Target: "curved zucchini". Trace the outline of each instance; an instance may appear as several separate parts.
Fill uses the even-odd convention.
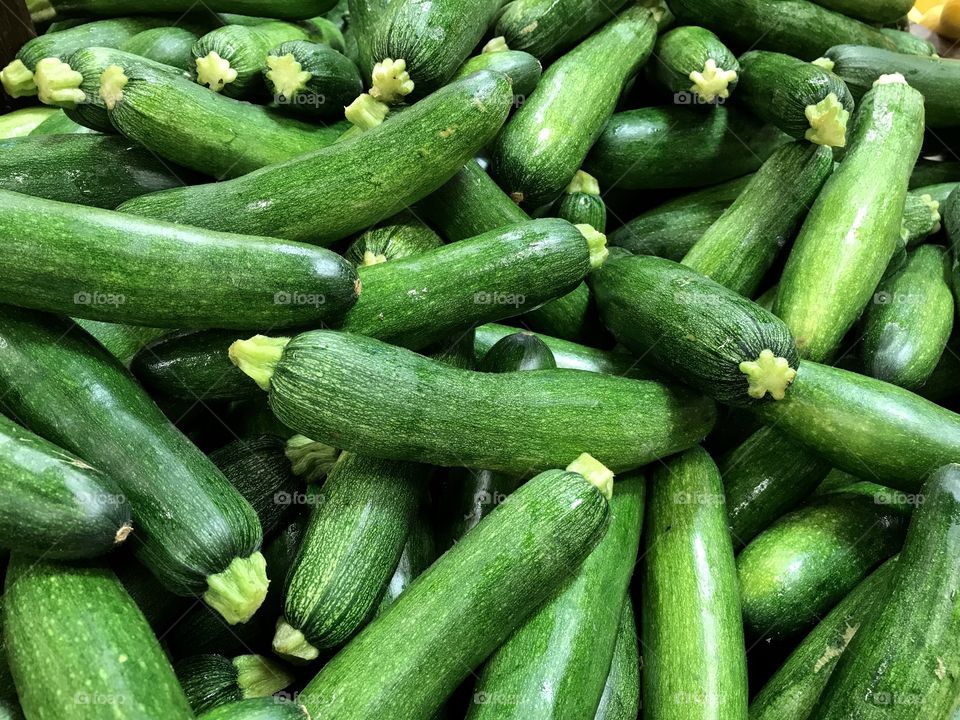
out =
[[[87,134],[97,132],[78,124],[69,118],[63,109],[49,108],[42,108],[45,110],[51,110],[53,113],[31,131],[28,136],[35,137],[54,135],[77,134]]]
[[[554,57],[576,44],[596,29],[617,17],[618,12],[629,3],[625,0],[614,0],[600,3],[589,0],[514,0],[506,4],[496,21],[495,34],[504,38],[509,47],[529,53],[539,58]]]
[[[735,107],[719,106],[708,110],[680,106],[647,107],[614,114],[600,135],[587,158],[584,169],[596,177],[602,187],[616,187],[623,190],[693,188],[728,180],[756,171],[775,149],[788,141],[788,137],[773,125],[766,125],[749,114]]]
[[[410,211],[403,212],[366,231],[349,246],[343,256],[356,267],[373,265],[392,260],[397,260],[422,254],[440,248],[444,242],[434,231]]]
[[[0,383],[6,408],[36,432],[111,475],[130,504],[139,540],[134,550],[168,590],[181,595],[200,594],[231,623],[247,620],[261,603],[267,588],[259,549],[262,529],[252,508],[215,467],[161,413],[118,362],[72,323],[52,316],[6,307],[0,308]]]
[[[775,309],[794,334],[802,356],[820,363],[830,358],[875,291],[898,245],[909,174],[918,156],[923,134],[923,97],[900,78],[891,75],[863,98],[843,162],[825,185],[805,221],[789,257],[781,279]]]
[[[724,503],[723,486],[716,465],[704,450],[695,447],[657,469],[652,476],[641,601],[641,641],[644,649],[643,692],[645,712],[652,717],[678,717],[676,706],[695,705],[700,718],[747,719],[747,668],[736,567]]]
[[[556,210],[557,216],[564,219],[573,224],[588,224],[601,233],[605,232],[607,219],[607,211],[606,206],[600,194],[599,185],[594,177],[579,169],[557,205]]]
[[[480,70],[492,70],[500,72],[510,78],[514,94],[514,102],[519,108],[534,91],[542,77],[542,67],[540,61],[530,53],[517,50],[506,49],[493,51],[485,49],[481,54],[468,58],[453,76],[453,80],[460,79]]]
[[[327,250],[307,245],[204,231],[94,208],[88,208],[0,191],[0,217],[7,228],[0,298],[24,306],[111,322],[125,322],[151,326],[245,328],[288,326],[339,319],[354,302],[361,289],[354,270],[343,258]],[[66,237],[61,228],[71,228]]]
[[[684,266],[662,258],[630,255],[620,251],[589,278],[603,322],[617,339],[637,355],[651,360],[692,386],[725,403],[742,406],[775,403],[783,399],[796,374],[799,357],[787,327],[778,318],[751,301]]]
[[[226,704],[215,708],[198,716],[198,720],[311,720],[310,716],[302,705],[295,701],[286,699],[281,696],[275,697],[265,697],[249,699]]]
[[[746,297],[753,297],[784,245],[788,242],[833,169],[833,153],[829,148],[805,143],[790,143],[779,148],[764,164],[733,203],[684,256],[683,264]]]
[[[248,698],[268,697],[290,685],[294,678],[282,665],[260,655],[250,654],[230,658],[214,654],[194,655],[178,661],[173,667],[193,711],[199,715],[218,706]]]
[[[892,23],[904,17],[913,6],[912,0],[813,0],[817,4],[846,16],[859,19],[865,22],[883,24]]]
[[[614,652],[605,686],[595,716],[595,720],[637,720],[640,708],[640,658],[635,617],[631,598],[629,594],[625,598],[621,613]]]
[[[363,90],[363,83],[359,71],[352,61],[327,45],[303,40],[293,40],[280,44],[265,57],[263,72],[267,87],[277,104],[283,108],[292,110],[306,116],[324,118],[342,118],[344,106],[349,105]]]
[[[494,144],[491,155],[493,172],[502,188],[517,202],[534,208],[554,200],[570,182],[613,112],[624,85],[634,75],[653,50],[657,27],[650,10],[633,6],[550,66],[532,95],[509,122]]]
[[[675,101],[679,103],[679,96],[686,94],[686,104],[710,104],[727,99],[737,85],[740,67],[737,59],[715,34],[704,28],[690,25],[675,28],[660,36],[653,53],[656,60],[652,69],[652,77],[675,96]]]
[[[31,134],[41,125],[58,112],[55,108],[39,107],[28,107],[0,115],[0,140],[23,137]]]
[[[183,27],[169,26],[148,29],[135,35],[119,46],[120,50],[144,57],[154,61],[175,67],[189,72],[194,66],[192,48],[199,38],[197,34],[191,30]]]

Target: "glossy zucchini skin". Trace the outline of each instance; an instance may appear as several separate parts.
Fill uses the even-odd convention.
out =
[[[607,220],[607,209],[599,190],[595,178],[579,170],[565,192],[558,201],[555,208],[556,215],[574,224],[588,224],[601,233],[605,232]]]
[[[611,666],[594,720],[636,720],[640,710],[640,658],[635,617],[632,600],[628,594],[624,599]]]
[[[469,158],[494,137],[507,115],[513,97],[509,82],[501,73],[481,72],[446,86],[390,121],[354,139],[283,163],[267,167],[231,181],[154,194],[123,205],[123,211],[203,227],[253,234],[258,230],[273,236],[325,245],[393,215],[431,193],[458,172]],[[356,209],[344,214],[345,207]]]
[[[124,716],[133,719],[163,718],[171,720],[187,720],[193,716],[171,666],[146,620],[110,569],[93,566],[63,564],[14,555],[7,573],[3,611],[7,655],[25,716],[38,720],[69,718],[96,720],[104,717],[105,705],[124,708]]]
[[[566,582],[603,536],[609,521],[609,503],[598,487],[579,474],[551,469],[532,478],[435,563],[387,611],[369,625],[328,663],[304,689],[299,699],[312,714],[324,713],[346,720],[375,717],[430,717],[462,680]],[[391,664],[381,661],[388,651],[405,661]]]
[[[4,140],[12,138],[24,137],[32,133],[37,127],[55,114],[57,110],[53,108],[41,107],[27,107],[0,115],[0,139]]]
[[[958,671],[958,601],[960,578],[957,562],[957,525],[960,520],[960,466],[946,465],[933,473],[921,490],[924,500],[916,509],[883,603],[867,617],[838,662],[823,693],[814,717],[824,720],[877,717],[877,705],[884,705],[883,713],[890,717],[946,717],[955,702],[954,682],[945,682],[945,677],[956,678]]]
[[[693,25],[685,25],[671,30],[660,36],[655,47],[651,74],[658,83],[674,94],[687,94],[687,102],[693,101],[699,104],[708,104],[728,98],[737,85],[740,68],[738,60],[711,30]],[[707,68],[708,61],[713,61],[714,69],[729,76],[714,87],[701,85],[690,76],[694,73],[711,76],[702,79],[715,81]]]
[[[129,367],[134,355],[147,344],[169,333],[170,329],[162,328],[155,328],[107,323],[79,318],[73,320],[96,339],[108,352],[119,360],[125,367]]]
[[[776,148],[788,141],[788,137],[771,125],[766,125],[749,114],[731,105],[714,107],[705,112],[701,109],[679,105],[635,109],[614,114],[594,145],[585,163],[585,169],[597,178],[602,188],[616,187],[623,190],[693,188],[728,180],[756,171]]]
[[[0,535],[4,547],[26,555],[60,559],[89,558],[108,553],[125,540],[131,530],[129,506],[113,481],[75,456],[25,429],[5,416],[0,416],[0,493]]]
[[[899,240],[908,180],[923,141],[923,95],[900,81],[878,85],[864,97],[857,112],[844,160],[826,183],[806,219],[794,245],[781,278],[775,310],[792,330],[802,356],[817,362],[828,361],[873,294],[896,249]]]
[[[725,403],[742,406],[775,403],[774,394],[790,393],[787,387],[769,389],[771,394],[751,395],[754,386],[740,364],[757,361],[766,350],[795,370],[800,359],[789,331],[779,319],[755,303],[678,263],[653,256],[638,256],[620,252],[610,258],[589,280],[601,318],[614,337],[634,353],[656,364],[688,384]],[[789,370],[785,367],[783,380],[788,383]]]
[[[910,0],[882,0],[878,2],[871,0],[813,0],[819,5],[852,18],[856,18],[868,23],[892,23],[904,17],[912,7]]]
[[[193,61],[192,48],[200,37],[188,28],[172,26],[148,29],[135,35],[121,45],[118,49],[158,62],[188,71],[194,67]]]
[[[270,52],[266,58],[263,73],[268,88],[276,103],[282,108],[310,117],[330,119],[343,117],[343,108],[351,103],[363,90],[364,84],[359,71],[352,61],[326,44],[301,40],[293,40],[281,44]],[[287,88],[276,80],[270,63],[289,55],[299,72],[308,73],[310,77],[297,88]]]
[[[624,0],[615,0],[609,3],[598,3],[587,0],[514,0],[505,4],[496,22],[495,35],[503,36],[510,48],[527,52],[538,58],[555,57],[574,45],[596,29],[616,17],[618,12],[628,3]]]
[[[54,18],[113,16],[126,14],[135,15],[147,12],[157,12],[159,8],[165,13],[184,13],[196,8],[196,4],[190,0],[165,0],[161,3],[156,0],[49,0],[48,4]],[[336,0],[212,0],[203,7],[217,13],[229,13],[250,18],[279,18],[297,20],[310,18],[330,10],[336,4]],[[229,22],[233,23],[242,18],[230,17]]]
[[[428,226],[411,211],[403,211],[397,215],[366,231],[350,245],[344,256],[356,267],[415,256],[438,248],[443,245],[443,240]]]
[[[361,336],[329,331],[313,331],[297,336],[287,344],[270,381],[270,404],[278,419],[306,436],[348,450],[374,452],[384,458],[419,461],[433,465],[480,468],[522,474],[559,464],[569,455],[587,451],[615,472],[635,468],[651,460],[690,447],[707,433],[715,418],[711,402],[697,395],[653,382],[559,369],[528,373],[485,374],[451,368],[410,351]],[[389,395],[375,398],[367,391],[369,387],[391,387]],[[348,428],[338,419],[348,407],[354,421]],[[624,417],[636,418],[628,426],[616,419]],[[489,406],[498,408],[495,413],[484,412]],[[405,427],[403,434],[391,429]]]
[[[736,566],[723,498],[723,488],[719,471],[710,456],[698,446],[675,458],[653,472],[648,511],[641,607],[641,641],[644,649],[643,694],[645,711],[653,717],[675,718],[688,717],[682,706],[695,704],[698,717],[737,720],[747,718],[747,666]]]
[[[506,193],[518,203],[534,208],[554,200],[574,176],[613,112],[624,85],[637,71],[652,51],[657,31],[656,22],[648,8],[632,7],[550,66],[532,95],[507,124],[492,148],[491,161],[494,176]]]
[[[532,54],[518,50],[512,49],[503,51],[491,52],[485,52],[467,59],[454,75],[452,79],[460,79],[480,70],[492,70],[500,72],[510,77],[514,93],[514,102],[519,108],[534,91],[540,80],[543,72],[540,61]]]
[[[182,171],[171,168],[139,145],[119,137],[95,134],[64,134],[0,140],[0,189],[61,202],[111,209],[132,198],[145,194],[182,186]]]
[[[198,720],[311,720],[309,714],[299,703],[279,697],[262,697],[248,699],[226,704],[212,709],[198,716]]]
[[[879,30],[893,44],[893,49],[900,53],[921,56],[935,56],[938,54],[935,46],[928,40],[919,37],[907,31],[889,27],[884,27]]]
[[[746,297],[754,297],[765,275],[793,234],[833,169],[833,154],[830,148],[809,143],[791,143],[776,150],[753,177],[732,205],[710,226],[682,260],[683,264]]]

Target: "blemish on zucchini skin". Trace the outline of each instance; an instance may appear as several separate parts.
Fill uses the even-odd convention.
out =
[[[455,135],[457,131],[457,126],[453,125],[439,132],[439,136],[445,139],[449,138]]]
[[[539,24],[538,20],[534,20],[534,21],[520,30],[520,35],[525,35],[529,34],[533,32],[538,28]]]
[[[847,625],[837,645],[828,645],[821,656],[815,663],[813,669],[814,673],[818,673],[829,663],[842,655],[859,628],[859,623],[852,626]]]

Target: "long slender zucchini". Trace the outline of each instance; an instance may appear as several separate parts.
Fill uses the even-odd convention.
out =
[[[892,23],[904,17],[913,6],[911,0],[813,0],[817,4],[841,14],[862,20],[868,23]]]
[[[628,3],[624,0],[600,3],[583,0],[515,0],[507,3],[497,19],[495,33],[504,38],[509,47],[527,52],[539,58],[554,57],[571,47],[599,27],[616,18],[619,11]]]
[[[256,654],[241,655],[231,658],[214,654],[201,654],[179,660],[173,667],[193,711],[199,715],[215,707],[247,698],[268,697],[290,685],[294,677],[279,663]]]
[[[363,83],[359,71],[352,61],[325,44],[298,40],[284,42],[271,51],[265,58],[264,76],[267,86],[278,105],[307,116],[323,118],[342,117],[343,107],[349,105],[363,90]]]
[[[192,53],[192,48],[199,38],[198,34],[187,28],[174,26],[153,28],[140,32],[119,46],[121,50],[150,59],[154,61],[189,71],[194,67],[194,59]]]
[[[766,125],[751,115],[731,105],[714,107],[708,110],[682,106],[647,107],[614,114],[600,135],[587,158],[584,169],[596,177],[602,187],[615,187],[625,190],[698,187],[731,179],[756,171],[776,148],[788,141],[788,137],[773,125]]]
[[[701,397],[657,383],[560,369],[526,373],[485,374],[456,369],[372,338],[328,331],[301,333],[292,340],[257,337],[231,345],[231,358],[270,392],[271,408],[281,421],[308,437],[349,450],[443,466],[471,467],[523,474],[559,464],[558,458],[587,451],[616,471],[626,470],[691,446],[705,435],[715,419],[711,403]],[[348,407],[354,422],[345,426],[340,417]],[[391,388],[388,393],[370,394],[369,387]]]
[[[364,233],[352,243],[344,255],[355,267],[374,265],[382,262],[410,257],[434,250],[444,245],[442,239],[411,211],[404,211]]]
[[[960,654],[958,650],[960,577],[957,559],[959,555],[957,524],[960,519],[960,467],[954,464],[943,467],[932,475],[922,488],[923,503],[915,510],[905,542],[883,602],[864,621],[838,662],[822,695],[814,716],[821,720],[836,720],[857,717],[926,718],[947,717],[955,702],[955,679],[960,673]]]
[[[311,720],[310,716],[302,705],[292,700],[287,700],[281,697],[265,697],[242,700],[220,706],[198,716],[198,720]]]
[[[727,99],[737,85],[740,68],[737,59],[715,34],[705,28],[689,25],[676,28],[660,36],[654,50],[655,61],[652,65],[652,76],[664,87],[672,93],[678,102],[682,97],[686,103],[709,104]]]
[[[595,720],[637,720],[640,708],[640,658],[635,617],[631,598],[628,593],[622,608],[616,643],[608,677],[595,716]]]
[[[12,138],[17,138],[29,135],[50,118],[58,111],[54,108],[40,107],[29,107],[0,115],[0,139],[4,140]]]
[[[141,146],[119,137],[94,134],[65,134],[20,138],[0,141],[0,189],[63,202],[112,209],[127,200],[145,194],[182,186],[183,171],[171,168]]]
[[[599,185],[594,177],[579,169],[573,179],[566,189],[564,194],[558,202],[556,209],[557,216],[562,218],[573,224],[589,224],[601,233],[605,232],[607,219],[607,208],[600,194]]]
[[[120,364],[73,323],[51,316],[1,306],[2,324],[0,351],[0,383],[5,407],[33,431],[70,451],[112,476],[130,505],[137,534],[136,554],[172,593],[186,595],[204,593],[204,599],[230,622],[245,621],[256,611],[266,591],[263,557],[258,552],[262,532],[253,509],[222,475],[162,414]]]
[[[483,71],[450,84],[391,120],[351,140],[280,164],[267,167],[235,180],[154,194],[122,205],[124,211],[202,227],[252,234],[256,232],[326,245],[393,215],[429,194],[457,173],[469,158],[492,139],[505,119],[513,96],[506,76]]]
[[[588,456],[572,463],[568,471],[547,470],[526,483],[435,563],[385,613],[371,623],[308,683],[299,699],[310,712],[348,720],[375,717],[429,717],[466,676],[513,633],[546,600],[559,590],[600,540],[608,526],[612,474]],[[401,662],[383,663],[387,653],[396,653]],[[522,377],[537,373],[516,373]]]
[[[480,54],[467,59],[453,75],[453,79],[460,79],[480,70],[492,70],[501,72],[510,78],[514,93],[514,104],[521,106],[537,87],[542,75],[542,67],[540,61],[528,52],[495,46],[491,49],[486,49]]]
[[[642,617],[641,639],[644,650],[643,693],[645,712],[652,717],[681,717],[676,708],[694,704],[700,717],[747,719],[747,668],[736,567],[719,471],[709,455],[700,448],[693,448],[657,469],[652,476],[642,587],[641,613]]]
[[[683,258],[683,264],[746,297],[753,297],[766,274],[806,213],[833,169],[833,153],[829,148],[805,143],[791,143],[778,149],[763,165],[736,200],[703,235]]]
[[[829,359],[874,292],[898,244],[909,175],[919,153],[923,132],[923,97],[897,76],[889,76],[862,99],[844,160],[823,188],[801,229],[781,278],[775,310],[792,330],[802,356],[818,362]]]
[[[7,573],[3,609],[7,655],[25,716],[39,720],[74,718],[81,720],[101,720],[107,715],[175,720],[189,720],[193,715],[171,667],[148,623],[111,570],[97,566],[69,565],[14,555]]]
[[[0,215],[9,231],[3,232],[7,245],[0,286],[0,299],[25,306],[112,322],[128,322],[150,326],[242,328],[297,325],[339,319],[354,302],[361,288],[354,269],[341,257],[323,248],[262,238],[242,237],[194,229],[94,208],[88,208],[0,191]]]
[[[613,112],[624,85],[637,71],[651,53],[656,36],[656,22],[648,8],[634,7],[622,12],[618,17],[550,66],[532,95],[511,120],[497,139],[492,151],[493,172],[499,183],[516,202],[535,208],[555,199],[572,179]]]
[[[194,0],[31,0],[34,22],[74,17],[107,16],[160,12],[178,15],[197,9]],[[254,20],[262,22],[259,18],[279,18],[295,20],[311,18],[329,10],[336,4],[336,0],[205,0],[204,9],[214,12],[236,14],[222,19],[232,24],[240,20]]]
[[[650,360],[705,393],[726,403],[737,405],[768,404],[782,400],[795,376],[799,358],[792,338],[784,323],[755,303],[678,263],[653,256],[634,256],[621,250],[589,278],[602,320],[618,340],[636,354]]]

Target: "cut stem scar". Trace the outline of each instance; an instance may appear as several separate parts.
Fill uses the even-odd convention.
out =
[[[350,105],[345,108],[345,117],[353,126],[363,131],[369,130],[381,125],[391,110],[388,105],[375,99],[369,94],[363,93],[354,100]]]
[[[122,68],[116,65],[111,65],[106,68],[101,76],[99,93],[103,102],[108,110],[113,110],[117,104],[123,98],[123,91],[129,81]]]
[[[229,61],[220,57],[215,51],[211,51],[207,56],[195,60],[197,71],[197,83],[205,85],[215,92],[221,92],[226,85],[235,81],[238,76],[237,70],[232,68]]]
[[[79,89],[84,77],[68,65],[56,58],[45,58],[36,64],[34,76],[40,101],[46,104],[71,109],[86,100],[85,93]]]
[[[285,337],[275,338],[261,335],[257,335],[247,340],[238,340],[231,345],[228,351],[229,358],[238,368],[253,379],[264,390],[268,391],[270,387],[270,380],[286,346],[290,339]]]
[[[269,582],[265,573],[266,563],[262,554],[257,552],[246,558],[234,558],[225,571],[208,577],[208,588],[203,597],[204,601],[215,610],[230,624],[244,623],[250,619],[265,599]]]
[[[775,401],[784,399],[786,390],[796,377],[797,371],[790,366],[786,358],[775,356],[771,349],[763,349],[756,361],[745,361],[740,363],[739,370],[748,377],[748,396],[757,399],[762,399],[768,392]]]
[[[599,184],[595,177],[582,170],[578,170],[570,183],[566,189],[567,194],[575,194],[580,193],[595,196],[600,196],[600,191]]]
[[[340,454],[339,450],[331,446],[298,434],[291,437],[287,442],[285,451],[286,457],[290,460],[293,474],[299,477],[305,477],[308,482],[315,482],[326,476],[335,464]]]
[[[243,698],[267,697],[288,687],[295,679],[294,675],[278,663],[260,655],[250,654],[237,656],[232,662],[238,673],[237,683]]]
[[[17,98],[37,95],[38,89],[34,77],[34,73],[19,59],[15,59],[0,71],[0,81],[6,93],[12,98]]]
[[[730,93],[729,85],[737,80],[738,76],[736,71],[719,68],[713,58],[708,58],[702,71],[692,71],[688,76],[693,84],[689,89],[707,103],[713,102],[717,98],[725,99],[729,97]]]
[[[821,57],[817,59],[810,62],[812,64],[832,73],[835,67],[835,62],[831,59],[827,57]]]
[[[588,481],[597,487],[607,500],[612,499],[614,473],[588,453],[583,453],[566,467],[566,471],[580,474]]]
[[[304,71],[292,53],[281,56],[269,55],[266,59],[266,63],[269,69],[266,76],[273,86],[276,95],[288,100],[297,96],[305,87],[312,77],[311,73]]]
[[[833,147],[844,147],[846,143],[846,131],[849,118],[849,113],[838,99],[835,93],[830,93],[820,102],[814,105],[810,105],[805,108],[805,115],[811,127],[805,133],[805,139],[813,143]]]
[[[509,51],[509,47],[504,36],[497,36],[492,39],[481,49],[481,54]]]
[[[589,251],[591,268],[595,269],[599,267],[604,263],[608,256],[609,252],[606,246],[606,236],[602,233],[598,231],[590,224],[578,224],[574,226],[581,232],[587,242]]]
[[[375,99],[387,104],[395,104],[414,90],[415,85],[406,69],[405,59],[394,59],[386,58],[374,66],[372,73],[372,87],[369,94]]]
[[[282,616],[277,622],[276,631],[272,643],[273,651],[288,661],[298,664],[303,664],[316,659],[319,655],[319,650],[307,641],[303,633],[288,623]]]

